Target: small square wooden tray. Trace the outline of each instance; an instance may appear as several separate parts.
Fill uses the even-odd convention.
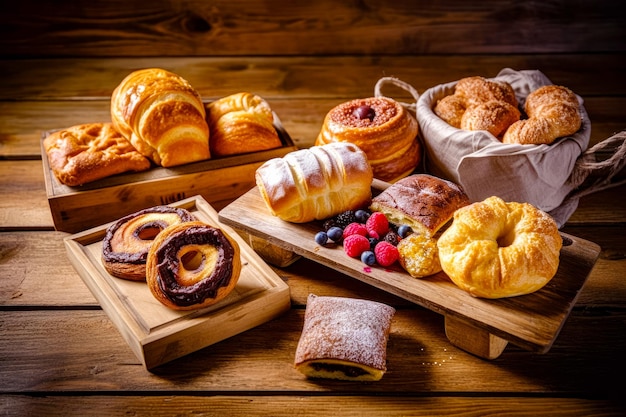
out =
[[[378,266],[368,267],[359,260],[348,257],[340,247],[332,245],[322,246],[314,241],[315,232],[322,230],[321,221],[299,224],[285,222],[271,214],[256,187],[219,212],[219,220],[256,239],[279,248],[271,253],[289,254],[289,259],[300,256],[313,260],[376,287],[420,305],[445,316],[446,335],[453,344],[485,359],[493,359],[499,356],[509,342],[528,350],[543,353],[549,350],[573,307],[583,286],[599,255],[600,249],[597,244],[562,233],[564,243],[556,276],[542,290],[523,296],[492,300],[473,297],[456,286],[443,272],[421,279],[413,278],[400,267],[384,268]],[[375,179],[373,189],[374,195],[388,185]]]
[[[151,293],[145,282],[137,282],[114,278],[104,268],[101,261],[102,241],[109,223],[65,238],[64,242],[70,261],[136,355],[146,368],[150,369],[255,327],[276,317],[290,308],[290,295],[288,286],[242,239],[235,231],[219,222],[217,212],[199,195],[170,205],[188,209],[201,221],[221,228],[238,242],[242,259],[242,270],[236,287],[225,299],[216,304],[200,310],[186,311],[175,311],[161,304]]]
[[[43,141],[51,132],[43,132],[41,145],[44,179],[49,204],[55,227],[59,231],[74,233],[111,221],[147,207],[172,203],[198,194],[215,206],[224,205],[243,194],[255,184],[254,175],[257,168],[269,159],[282,156],[297,149],[288,133],[284,129],[278,116],[274,113],[274,126],[281,140],[282,146],[274,149],[205,160],[170,168],[154,167],[146,171],[135,173],[124,173],[105,178],[78,187],[70,187],[59,182],[50,168]]]

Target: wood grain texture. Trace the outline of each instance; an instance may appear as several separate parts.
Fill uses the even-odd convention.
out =
[[[396,395],[401,391],[412,397],[468,393],[472,396],[561,397],[584,395],[588,398],[615,398],[624,393],[624,387],[610,380],[626,364],[624,356],[613,355],[616,344],[623,343],[624,312],[613,311],[601,318],[602,326],[598,325],[599,317],[592,312],[576,312],[570,316],[549,355],[532,354],[511,346],[495,361],[483,360],[452,346],[445,337],[442,316],[424,309],[399,309],[394,317],[387,349],[388,371],[383,379],[375,384],[366,384],[308,380],[293,368],[294,354],[302,328],[304,309],[292,309],[280,317],[241,334],[146,372],[103,311],[76,310],[24,311],[19,314],[4,314],[0,342],[3,364],[0,380],[0,394],[10,394],[39,392],[59,395],[104,394],[114,392],[145,394],[179,394],[226,395],[231,393],[254,392],[260,396],[295,393],[307,397],[319,395]],[[41,348],[42,339],[46,341],[46,349]],[[589,361],[594,366],[582,366]]]
[[[156,56],[221,55],[273,55],[280,44],[280,54],[297,55],[445,54],[450,53],[542,53],[624,51],[625,26],[618,1],[570,2],[564,0],[547,2],[486,1],[470,3],[456,0],[417,3],[407,0],[390,3],[378,0],[365,2],[334,1],[296,2],[277,1],[261,2],[222,0],[207,2],[190,0],[174,3],[163,1],[144,2],[140,0],[87,2],[59,7],[55,4],[38,0],[11,2],[2,15],[0,23],[11,36],[2,37],[0,55],[21,56]]]
[[[174,415],[186,415],[180,410],[194,410],[194,414],[241,417],[253,415],[265,415],[277,417],[291,417],[304,414],[313,417],[324,417],[336,413],[339,403],[342,409],[341,415],[347,417],[360,417],[364,415],[383,416],[431,416],[438,415],[468,417],[505,414],[512,417],[522,417],[527,415],[583,417],[599,417],[622,416],[623,407],[612,400],[531,397],[523,399],[524,407],[520,409],[520,399],[511,396],[490,398],[480,396],[468,397],[432,395],[428,397],[400,397],[392,394],[372,396],[357,395],[348,397],[330,394],[306,397],[289,395],[265,396],[226,394],[211,396],[189,394],[176,396],[166,395],[139,395],[125,396],[123,402],[113,395],[105,395],[81,397],[49,393],[44,397],[31,397],[24,395],[9,395],[0,397],[0,405],[8,417],[24,415],[45,415],[51,417],[81,416],[144,415],[155,417],[168,417]]]

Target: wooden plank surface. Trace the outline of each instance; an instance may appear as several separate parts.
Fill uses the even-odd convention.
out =
[[[618,0],[575,2],[560,0],[541,3],[491,0],[472,2],[454,0],[416,3],[410,0],[402,0],[391,3],[380,0],[361,2],[323,0],[312,2],[253,2],[242,0],[217,0],[209,3],[197,0],[187,0],[175,3],[132,0],[121,2],[98,1],[81,3],[79,7],[58,7],[53,3],[33,0],[9,3],[0,20],[7,34],[0,43],[0,54],[18,56],[105,56],[269,55],[278,53],[294,55],[381,54],[510,53],[546,53],[608,51],[624,51],[624,20]]]
[[[559,270],[551,281],[539,291],[529,295],[497,300],[486,300],[473,297],[453,284],[442,272],[423,279],[412,279],[401,267],[393,268],[372,267],[366,270],[361,260],[347,257],[339,246],[320,246],[313,239],[316,232],[322,229],[320,222],[297,224],[283,221],[269,211],[256,187],[219,212],[220,220],[237,230],[252,234],[272,244],[342,272],[347,275],[406,299],[456,320],[461,320],[524,348],[544,353],[548,351],[572,308],[600,252],[599,245],[570,235],[564,235],[564,245],[561,251]]]

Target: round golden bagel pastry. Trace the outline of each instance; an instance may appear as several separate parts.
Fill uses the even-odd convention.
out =
[[[418,139],[418,125],[415,117],[399,103],[392,99],[384,97],[372,97],[361,99],[356,99],[341,104],[331,109],[326,116],[321,130],[314,144],[318,146],[335,142],[349,142],[358,146],[366,155],[374,173],[374,177],[387,182],[394,182],[408,175],[415,170],[421,160],[421,146]]]
[[[236,287],[241,271],[241,262],[240,249],[236,241],[220,229],[198,221],[194,221],[171,226],[162,231],[155,240],[148,254],[146,268],[146,278],[148,286],[155,298],[167,307],[177,310],[189,310],[203,308],[221,301]]]
[[[437,243],[442,269],[455,284],[473,296],[492,299],[524,295],[537,291],[547,284],[557,272],[562,241],[556,222],[546,213],[528,203],[506,202],[495,195],[482,201],[471,204],[456,211],[451,226],[443,232]]]

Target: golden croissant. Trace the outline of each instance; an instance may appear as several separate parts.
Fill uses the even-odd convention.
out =
[[[176,74],[157,68],[139,70],[131,73],[115,88],[111,100],[111,115],[113,124],[132,144],[138,151],[159,165],[169,167],[210,158],[209,131],[204,105],[198,92],[184,79]]]
[[[210,131],[210,148],[212,156],[224,156],[265,150],[280,147],[282,143],[273,124],[273,113],[268,103],[262,98],[251,93],[241,92],[216,100],[207,106]]]

